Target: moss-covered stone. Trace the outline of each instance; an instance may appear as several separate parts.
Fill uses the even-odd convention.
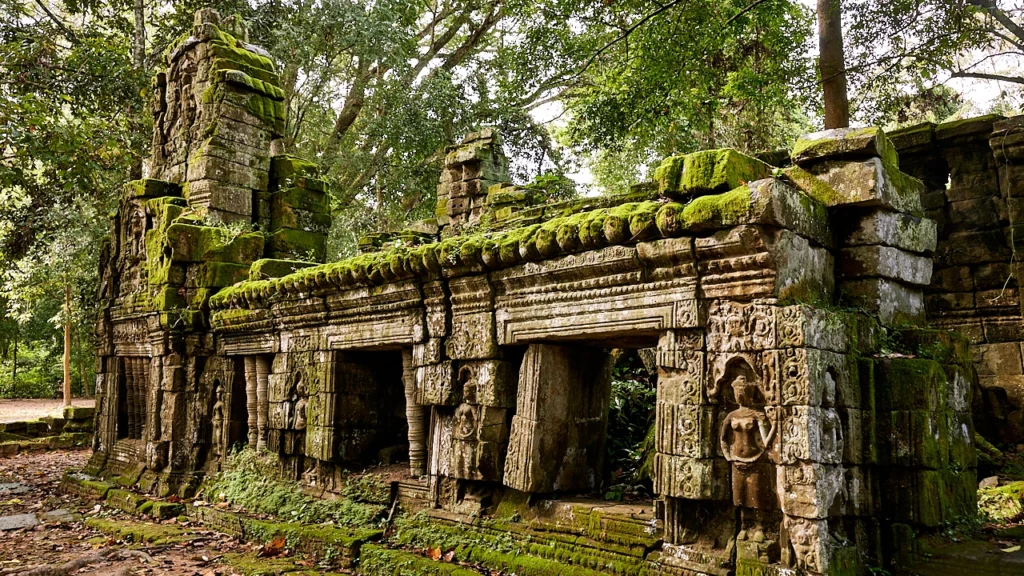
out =
[[[769,177],[772,171],[771,166],[757,159],[731,149],[719,149],[698,152],[679,157],[668,158],[656,169],[654,178],[658,184],[661,194],[674,198],[695,195],[712,194],[728,191],[746,183]]]
[[[271,158],[271,165],[270,174],[271,180],[278,181],[290,178],[297,178],[302,177],[317,178],[319,175],[319,168],[315,163],[293,155],[279,155]]]
[[[306,261],[264,258],[256,261],[250,266],[248,280],[262,280],[270,278],[280,278],[302,269],[317,265],[315,263]]]
[[[806,135],[799,138],[793,148],[792,159],[795,164],[804,164],[825,159],[865,159],[873,157],[881,158],[884,163],[894,166],[899,165],[896,149],[879,126],[853,129],[848,128],[827,130]]]
[[[178,503],[151,500],[146,502],[139,506],[137,512],[151,517],[157,520],[165,520],[177,517],[185,512],[184,504]]]
[[[701,229],[726,227],[740,224],[750,213],[752,190],[745,185],[723,194],[699,197],[684,205],[676,203],[666,204],[659,209],[655,217],[657,227],[665,237],[677,236],[684,231]]]
[[[263,250],[263,234],[251,233],[238,234],[226,228],[173,223],[166,230],[167,245],[172,251],[174,260],[178,261],[195,262],[208,261],[242,263],[250,263],[261,257]]]
[[[129,521],[124,521],[105,518],[88,518],[85,523],[88,527],[104,533],[114,539],[154,545],[173,544],[184,542],[189,539],[185,531],[179,527],[167,524],[158,524]]]
[[[146,178],[133,181],[126,184],[126,192],[133,197],[140,198],[181,197],[181,187],[177,184],[156,179]]]

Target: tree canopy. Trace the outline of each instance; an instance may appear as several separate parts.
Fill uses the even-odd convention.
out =
[[[650,166],[667,155],[726,145],[754,153],[787,147],[797,134],[821,126],[821,77],[815,66],[815,12],[801,0],[389,0],[0,0],[0,365],[9,366],[19,344],[44,343],[37,356],[56,351],[64,287],[72,286],[75,330],[81,338],[82,379],[88,380],[98,255],[123,183],[139,175],[151,141],[147,91],[169,45],[190,31],[196,9],[210,6],[225,14],[239,14],[250,23],[251,41],[266,48],[278,63],[289,113],[284,147],[318,162],[331,184],[334,219],[329,258],[351,254],[357,235],[431,216],[444,150],[470,130],[486,125],[500,128],[516,181],[557,185],[561,196],[579,193],[566,175],[591,173],[596,193],[620,192],[648,177]],[[943,84],[952,79],[998,80],[1011,103],[1019,101],[1024,74],[1018,67],[1024,45],[1023,12],[1007,0],[848,0],[842,4],[846,60],[855,120],[890,124],[955,114],[964,98]]]

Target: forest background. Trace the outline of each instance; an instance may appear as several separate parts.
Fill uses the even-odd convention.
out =
[[[124,183],[142,174],[150,143],[149,88],[169,44],[190,31],[194,10],[207,6],[248,20],[251,39],[276,57],[290,112],[285,147],[318,162],[331,185],[334,222],[329,244],[329,260],[353,254],[358,236],[431,216],[444,148],[484,124],[500,128],[517,183],[533,182],[555,198],[619,193],[644,180],[662,157],[704,148],[733,147],[753,154],[789,147],[798,134],[849,122],[894,128],[924,121],[944,121],[987,113],[1018,114],[1024,100],[1024,4],[1005,0],[229,0],[0,0],[0,397],[51,397],[60,393],[63,355],[67,357],[73,392],[86,395],[92,389],[98,256]]]

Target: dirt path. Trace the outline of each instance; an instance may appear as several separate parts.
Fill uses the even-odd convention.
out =
[[[0,531],[0,574],[16,576],[32,566],[65,567],[49,574],[146,575],[181,574],[209,576],[232,573],[232,568],[218,565],[218,561],[226,552],[245,552],[246,547],[226,536],[171,519],[158,525],[145,523],[99,504],[60,494],[57,487],[66,468],[83,466],[89,455],[88,450],[65,450],[39,453],[24,453],[8,459],[0,458],[0,526],[13,515],[34,514],[44,522],[34,527]],[[87,518],[100,518],[110,522],[172,533],[174,537],[156,545],[135,544],[116,540],[86,525]],[[85,567],[69,569],[68,563],[88,558],[95,560]],[[60,509],[65,513],[46,515]]]
[[[63,399],[0,399],[0,423],[24,420],[32,420],[48,416],[61,416],[63,409]],[[77,407],[92,407],[95,403],[94,399],[74,398],[71,403]]]

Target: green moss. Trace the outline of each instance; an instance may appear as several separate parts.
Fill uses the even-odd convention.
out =
[[[817,158],[837,158],[853,155],[862,157],[872,155],[879,157],[887,164],[898,166],[898,155],[895,148],[882,130],[878,127],[872,127],[848,130],[837,136],[798,139],[793,148],[792,157],[797,160],[805,160]]]
[[[125,185],[125,189],[128,195],[137,198],[181,197],[181,187],[177,184],[155,179],[147,178],[129,182]]]
[[[256,514],[271,514],[300,522],[318,523],[333,522],[338,525],[369,530],[387,509],[386,505],[361,503],[348,500],[327,500],[309,496],[296,489],[295,484],[276,480],[278,464],[276,456],[269,454],[257,455],[254,450],[247,449],[231,456],[229,470],[221,473],[204,483],[202,493],[207,500],[215,502],[228,501]],[[357,536],[366,536],[365,532],[356,532]]]
[[[766,178],[771,175],[771,167],[761,161],[731,149],[720,149],[697,152],[680,157],[667,158],[655,172],[655,178],[663,195],[676,196],[725,192],[746,183]]]
[[[690,229],[707,224],[730,226],[740,224],[749,214],[752,198],[752,192],[750,188],[744,185],[722,194],[698,197],[687,204],[679,215],[681,221],[679,229]],[[665,227],[671,229],[667,222]],[[668,217],[667,213],[662,217]]]
[[[132,521],[122,521],[105,518],[88,518],[85,522],[86,526],[109,535],[112,539],[157,545],[174,544],[186,542],[189,538],[183,529],[174,525],[145,523]]]
[[[507,232],[497,239],[498,250],[501,262],[507,266],[515,265],[522,260],[522,254],[520,251],[520,245],[530,243],[540,226],[535,224]]]
[[[295,259],[324,260],[326,251],[326,236],[323,234],[292,229],[278,229],[271,234],[268,241],[270,255],[276,257],[288,257]]]
[[[639,203],[625,203],[610,209],[607,214],[604,220],[603,235],[609,245],[620,245],[625,243],[630,239],[629,222]]]
[[[979,513],[985,520],[1001,523],[1018,520],[1024,517],[1024,481],[1019,481],[992,488],[978,489],[978,501]]]
[[[631,213],[629,223],[629,230],[632,241],[644,241],[653,238],[659,233],[655,221],[657,212],[662,204],[654,202],[645,202],[637,205],[636,209]]]
[[[261,280],[269,278],[279,278],[308,267],[317,265],[310,262],[297,260],[275,259],[265,258],[257,260],[250,266],[248,280]]]
[[[367,544],[361,547],[359,573],[371,576],[411,576],[434,575],[457,576],[479,576],[479,572],[457,564],[434,561],[419,555],[404,551],[390,549],[380,546]]]
[[[157,520],[164,520],[176,517],[183,513],[185,509],[184,505],[179,503],[156,501],[148,501],[138,507],[138,512],[149,516]]]
[[[585,220],[586,213],[578,213],[562,220],[556,231],[555,238],[562,251],[568,253],[575,252],[583,248],[583,243],[580,232],[582,224]]]
[[[308,177],[317,178],[319,175],[319,167],[315,163],[293,155],[279,155],[271,158],[270,178],[274,181],[279,181],[290,178],[303,177]]]
[[[808,196],[828,206],[833,206],[844,203],[845,199],[841,194],[824,181],[797,165],[778,171],[784,180]]]
[[[583,249],[597,249],[607,245],[607,241],[604,235],[604,223],[608,214],[608,209],[599,209],[580,214],[581,218],[579,226],[579,237]]]
[[[534,236],[534,241],[533,245],[540,258],[551,258],[560,254],[561,249],[556,237],[558,229],[566,220],[565,218],[555,218],[544,223],[538,228]]]

